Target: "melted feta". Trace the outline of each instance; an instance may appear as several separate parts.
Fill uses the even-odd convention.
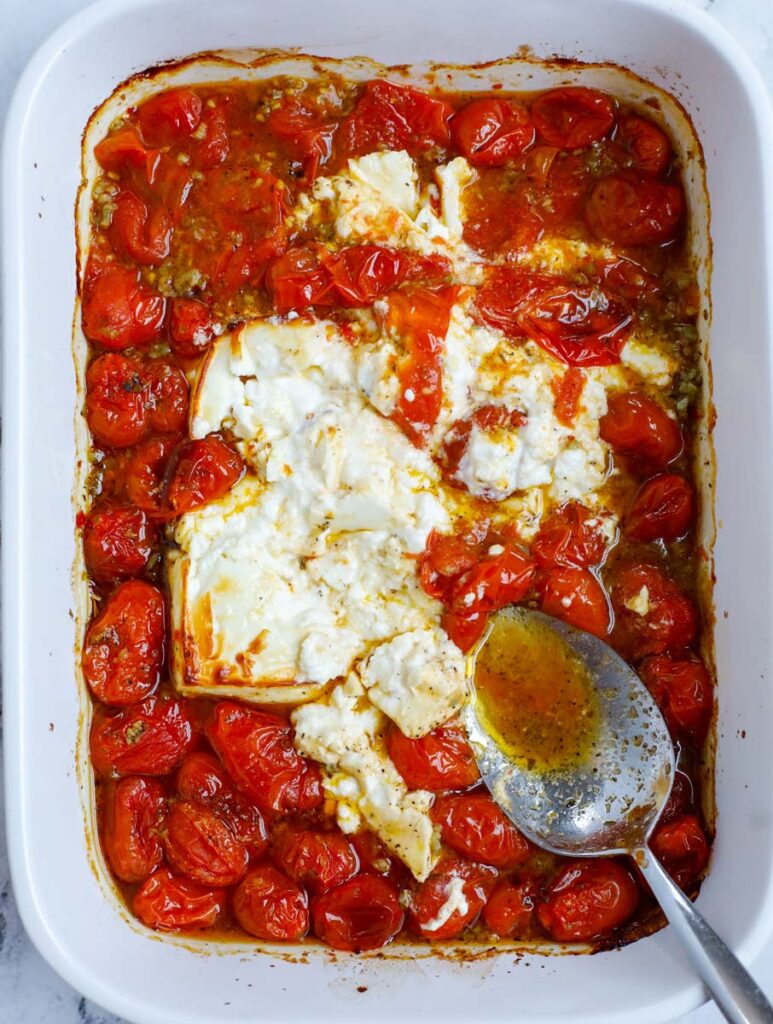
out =
[[[445,899],[434,918],[427,922],[422,924],[422,931],[437,931],[448,922],[455,912],[463,916],[468,913],[469,905],[464,892],[464,879],[456,875],[452,875],[448,882],[445,893]]]

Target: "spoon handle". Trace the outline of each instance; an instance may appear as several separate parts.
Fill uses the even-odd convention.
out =
[[[648,849],[639,849],[635,855],[636,862],[641,869],[652,891],[686,951],[695,969],[726,1019],[733,1024],[773,1024],[773,1008],[755,981],[730,949],[701,916]]]

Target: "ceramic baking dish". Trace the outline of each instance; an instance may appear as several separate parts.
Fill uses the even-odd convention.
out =
[[[745,960],[751,959],[773,932],[773,696],[770,685],[773,497],[770,348],[773,220],[767,170],[773,163],[773,123],[762,84],[743,53],[708,17],[687,6],[631,0],[500,0],[363,3],[359,0],[287,0],[280,5],[244,0],[123,0],[100,3],[66,25],[38,52],[19,84],[8,121],[4,158],[4,563],[3,650],[8,833],[15,892],[26,927],[43,956],[81,992],[133,1022],[173,1024],[275,1020],[458,1020],[659,1022],[676,1018],[703,999],[668,931],[595,957],[498,954],[463,962],[447,958],[353,957],[313,949],[302,959],[243,946],[213,947],[159,938],[127,922],[91,841],[91,789],[82,744],[85,705],[74,676],[73,515],[76,386],[70,344],[75,287],[74,202],[80,179],[80,136],[92,111],[119,83],[141,68],[203,50],[252,46],[417,65],[411,74],[421,82],[423,61],[468,64],[493,60],[526,46],[532,55],[625,65],[645,82],[612,68],[520,63],[484,68],[467,82],[469,87],[537,88],[570,80],[609,89],[638,103],[668,90],[693,120],[703,147],[711,206],[711,239],[698,150],[689,142],[678,104],[663,101],[664,112],[690,160],[689,189],[704,287],[713,258],[712,308],[706,303],[705,337],[710,339],[716,424],[716,656],[720,687],[717,764],[718,835],[711,872],[700,896],[700,908]],[[712,478],[704,475],[708,508]]]

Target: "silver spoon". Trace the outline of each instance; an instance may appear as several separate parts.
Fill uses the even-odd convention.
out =
[[[602,640],[537,611],[510,606],[494,618],[476,653],[480,651],[503,616],[530,628],[554,630],[586,667],[596,693],[597,725],[593,743],[580,762],[559,771],[538,771],[506,756],[484,727],[472,700],[464,710],[465,724],[482,777],[496,801],[519,829],[537,845],[556,854],[577,857],[626,854],[634,858],[702,980],[727,1020],[735,1024],[773,1024],[773,1008],[748,972],[680,890],[648,848],[648,840],[670,793],[675,771],[674,749],[666,725],[649,691],[630,666]],[[474,654],[470,660],[470,675],[474,670]]]

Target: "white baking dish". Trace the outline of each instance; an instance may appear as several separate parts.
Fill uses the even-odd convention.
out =
[[[770,688],[773,494],[770,354],[773,215],[766,175],[773,164],[773,124],[762,84],[738,47],[701,13],[681,5],[623,0],[431,0],[394,0],[378,7],[358,0],[287,0],[281,5],[244,0],[100,3],[66,25],[36,56],[20,83],[8,121],[4,180],[5,282],[4,411],[4,684],[8,829],[15,893],[28,931],[45,958],[81,992],[132,1021],[186,1024],[264,1020],[419,1019],[657,1023],[685,1013],[703,999],[668,930],[614,953],[588,957],[496,956],[462,964],[441,959],[361,959],[312,951],[304,964],[237,946],[207,954],[175,941],[154,939],[128,923],[104,881],[104,872],[88,841],[89,791],[76,739],[84,710],[73,673],[72,514],[74,380],[70,347],[74,278],[73,204],[79,180],[80,134],[93,108],[134,70],[200,50],[247,45],[288,48],[329,56],[364,54],[387,63],[437,61],[466,63],[496,59],[526,44],[538,54],[620,62],[677,97],[695,122],[704,147],[712,208],[714,259],[712,346],[717,453],[716,640],[720,695],[717,789],[719,828],[713,867],[699,899],[702,910],[747,962],[773,932],[773,695]],[[556,71],[552,75],[617,87],[608,70]]]

